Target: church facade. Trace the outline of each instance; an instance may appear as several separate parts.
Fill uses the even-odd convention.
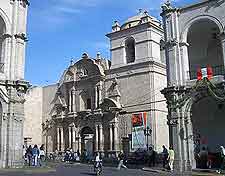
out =
[[[28,87],[28,82],[24,81],[24,72],[25,52],[26,40],[27,42],[26,33],[26,29],[27,9],[29,4],[28,0],[2,0],[0,3],[0,115],[1,119],[0,124],[0,167],[14,167],[23,164],[22,156],[23,136],[24,108],[24,95]]]
[[[166,122],[167,112],[165,97],[159,92],[165,87],[166,81],[166,65],[160,47],[163,37],[163,30],[159,21],[152,17],[146,12],[141,12],[137,15],[130,18],[121,26],[116,20],[112,28],[112,32],[106,35],[110,41],[111,61],[105,59],[98,53],[96,57],[92,58],[86,53],[75,63],[71,62],[70,66],[65,70],[58,84],[54,86],[54,94],[46,100],[49,103],[44,105],[50,107],[43,115],[43,134],[43,140],[47,147],[48,153],[56,150],[61,151],[71,148],[75,151],[79,150],[81,152],[85,150],[91,155],[95,152],[100,152],[110,157],[112,154],[116,154],[120,151],[128,153],[139,148],[154,147],[157,151],[161,150],[162,145],[168,145],[168,134],[164,132],[169,130]],[[136,117],[140,118],[143,129],[137,134],[134,129],[134,125],[131,120]],[[144,136],[144,131],[148,126],[151,132],[148,136]],[[49,91],[47,87],[45,91]],[[134,147],[134,139],[136,143]]]
[[[166,50],[167,76],[167,87],[161,92],[166,96],[168,107],[168,118],[170,141],[170,145],[174,146],[175,154],[175,167],[177,171],[191,171],[191,168],[200,167],[198,153],[205,148],[208,152],[211,158],[211,167],[214,168],[218,167],[218,163],[219,145],[225,145],[224,136],[225,131],[223,126],[224,122],[225,106],[224,68],[225,58],[225,19],[224,15],[225,7],[225,0],[204,1],[182,8],[175,8],[168,2],[162,6],[162,15],[165,35],[165,41],[164,46]]]

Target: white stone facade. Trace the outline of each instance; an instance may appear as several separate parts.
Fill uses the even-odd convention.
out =
[[[27,90],[28,84],[24,79],[24,71],[26,36],[26,30],[27,10],[29,3],[27,0],[2,0],[0,3],[0,86],[1,94],[0,92],[1,120],[0,128],[1,132],[0,145],[1,143],[0,162],[0,167],[11,167],[23,164],[22,163],[22,156],[23,134],[24,108],[24,94]]]
[[[224,15],[225,7],[225,2],[218,0],[207,0],[180,9],[172,7],[169,2],[165,3],[162,7],[163,24],[165,33],[165,40],[167,71],[168,86],[162,91],[167,99],[168,107],[168,121],[170,132],[170,145],[174,147],[175,153],[175,169],[179,172],[190,172],[192,168],[201,167],[198,157],[198,153],[205,148],[211,156],[218,159],[219,145],[225,145],[223,140],[224,128],[219,124],[224,123],[224,101],[225,97],[224,86],[225,40],[225,19]],[[214,77],[201,78],[203,75],[202,68],[207,68],[207,75],[212,72]],[[219,167],[216,160],[212,159],[212,168]]]
[[[149,137],[149,146],[153,146],[160,153],[162,145],[168,146],[169,134],[164,132],[168,130],[166,118],[167,116],[167,110],[164,96],[160,92],[166,85],[166,66],[162,55],[163,51],[160,46],[163,38],[163,31],[159,22],[154,18],[149,16],[147,12],[142,12],[135,16],[129,19],[121,26],[117,22],[113,25],[111,33],[107,34],[110,40],[111,48],[111,61],[102,58],[100,54],[97,54],[96,58],[91,58],[85,52],[77,63],[73,63],[66,69],[54,91],[50,91],[50,87],[46,87],[46,91],[53,93],[44,100],[45,96],[43,96],[43,107],[49,109],[42,114],[43,130],[43,143],[47,144],[47,152],[51,152],[55,150],[63,151],[68,148],[72,148],[75,151],[79,150],[81,153],[85,148],[91,154],[97,150],[108,156],[115,154],[122,150],[126,153],[133,151],[130,138],[132,131],[131,119],[133,114],[147,112],[147,125],[152,129],[152,133]],[[52,118],[43,118],[48,113]]]

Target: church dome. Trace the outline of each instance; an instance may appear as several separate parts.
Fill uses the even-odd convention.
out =
[[[139,13],[136,15],[127,19],[121,27],[121,29],[125,29],[136,26],[143,23],[147,22],[151,22],[158,26],[160,26],[160,22],[154,17],[150,16],[147,11],[144,11],[144,12],[140,9],[139,8]],[[147,20],[146,21],[142,20],[146,17]]]

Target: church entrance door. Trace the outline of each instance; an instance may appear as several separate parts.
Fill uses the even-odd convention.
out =
[[[91,159],[91,158],[93,155],[93,144],[94,146],[93,139],[94,133],[92,129],[89,127],[84,127],[81,131],[81,153],[84,154],[82,155],[86,157],[86,159]]]

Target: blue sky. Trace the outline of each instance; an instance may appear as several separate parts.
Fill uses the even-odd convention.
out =
[[[41,86],[55,83],[59,80],[62,73],[70,63],[72,57],[75,61],[79,59],[83,52],[87,52],[91,57],[95,57],[97,52],[101,52],[101,55],[106,58],[110,58],[109,45],[109,41],[105,35],[110,32],[114,20],[118,20],[121,24],[128,18],[137,14],[139,8],[149,11],[149,14],[158,18],[160,13],[160,6],[164,0],[41,0],[31,0],[31,4],[28,13],[28,19],[27,34],[29,40],[27,44],[26,55],[26,62],[25,79],[29,81],[32,85],[39,85]],[[176,0],[175,4],[179,6],[197,1],[199,0]]]

